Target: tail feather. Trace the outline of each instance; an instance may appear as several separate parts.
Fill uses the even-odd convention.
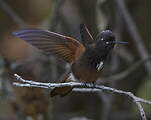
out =
[[[72,91],[73,87],[69,86],[65,86],[63,87],[57,87],[52,90],[50,94],[51,98],[52,97],[59,95],[61,97],[63,97],[70,93]],[[68,73],[64,78],[61,83],[70,82],[72,81],[71,76],[73,74]]]
[[[73,87],[67,86],[63,87],[55,88],[51,91],[50,96],[53,97],[59,95],[61,97],[63,97],[70,93],[72,91]]]

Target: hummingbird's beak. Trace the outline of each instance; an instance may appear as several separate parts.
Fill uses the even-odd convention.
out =
[[[128,42],[118,41],[113,41],[109,43],[113,44],[128,44]]]

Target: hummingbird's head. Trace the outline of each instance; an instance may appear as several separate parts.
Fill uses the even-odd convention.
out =
[[[96,39],[96,48],[100,50],[98,51],[104,52],[105,53],[109,51],[114,47],[115,43],[114,44],[115,40],[115,37],[112,31],[108,30],[105,30],[100,33],[98,35]]]
[[[111,30],[105,30],[103,31],[97,36],[96,41],[96,47],[102,50],[109,51],[114,48],[114,45],[117,44],[125,44],[128,42],[124,42],[116,41],[115,36]]]

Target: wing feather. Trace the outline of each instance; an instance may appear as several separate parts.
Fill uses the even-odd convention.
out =
[[[48,54],[53,54],[59,57],[60,57],[66,61],[71,63],[72,62],[73,62],[79,58],[81,54],[85,51],[85,47],[78,41],[77,40],[70,37],[64,36],[53,32],[47,31],[49,30],[35,29],[24,29],[13,33],[13,35],[26,41],[32,45],[40,49],[45,52],[50,53]]]

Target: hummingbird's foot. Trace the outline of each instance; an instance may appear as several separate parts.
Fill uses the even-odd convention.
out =
[[[95,88],[96,86],[95,82],[92,82],[92,88]]]
[[[88,86],[86,82],[83,82],[83,85],[86,89]]]
[[[85,88],[90,87],[91,88],[95,88],[96,85],[95,82],[87,83],[89,82],[84,82],[83,85]]]

